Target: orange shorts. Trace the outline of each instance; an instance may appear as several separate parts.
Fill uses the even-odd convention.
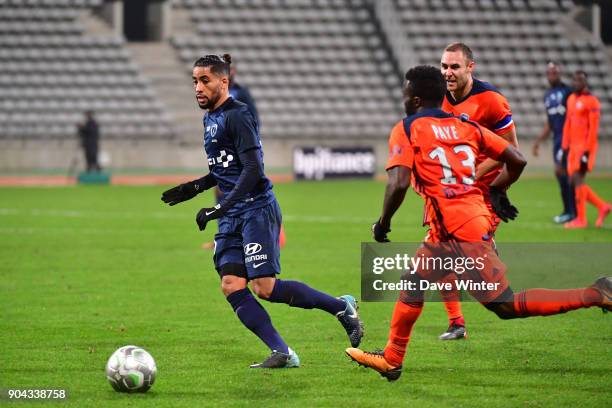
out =
[[[451,283],[453,290],[466,290],[478,301],[485,304],[496,300],[508,289],[509,285],[505,275],[506,267],[498,256],[490,233],[491,223],[488,217],[475,217],[453,233],[457,241],[451,242],[441,242],[436,235],[429,235],[423,244],[417,251],[415,258],[430,259],[425,263],[421,264],[414,274],[405,274],[403,279],[415,281],[418,288],[422,287],[420,280],[431,282]],[[401,294],[402,301],[409,302],[418,302],[423,300],[423,290],[406,291]],[[444,259],[443,264],[435,262]],[[447,265],[452,265],[451,270]]]
[[[456,241],[465,242],[475,242],[492,241],[494,226],[494,222],[488,217],[480,216],[472,219],[462,225],[459,229],[455,230],[452,234]],[[436,223],[431,222],[430,225],[431,229],[426,236],[425,242],[437,243],[446,241],[436,227]]]
[[[580,172],[583,165],[581,159],[584,153],[583,149],[573,149],[575,150],[570,149],[567,159],[567,172],[570,176],[573,174]],[[586,171],[591,172],[594,164],[594,160],[590,159],[586,165]]]

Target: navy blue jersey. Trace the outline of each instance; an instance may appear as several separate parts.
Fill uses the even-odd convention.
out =
[[[259,124],[259,118],[258,113],[254,99],[253,99],[249,90],[247,87],[234,82],[229,88],[229,92],[232,97],[236,100],[246,104],[249,110],[254,117]]]
[[[214,176],[221,191],[226,195],[233,190],[238,180],[243,168],[238,155],[254,148],[258,150],[259,157],[263,162],[263,152],[256,121],[245,104],[235,100],[230,96],[225,102],[214,111],[208,112],[204,115],[204,147],[208,160],[210,174]],[[239,200],[229,209],[226,215],[233,216],[264,206],[276,200],[272,191],[272,184],[268,178],[264,176],[254,189]]]
[[[572,92],[571,88],[563,83],[560,83],[558,86],[552,87],[547,90],[544,97],[544,101],[549,125],[553,133],[553,142],[554,146],[561,145],[563,130],[566,114],[566,105],[568,96]]]

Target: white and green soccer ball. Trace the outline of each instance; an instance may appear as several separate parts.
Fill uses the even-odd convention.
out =
[[[122,392],[146,392],[154,383],[157,371],[156,364],[152,356],[146,350],[137,346],[129,345],[120,348],[113,353],[109,359],[106,366],[106,377],[115,391]]]

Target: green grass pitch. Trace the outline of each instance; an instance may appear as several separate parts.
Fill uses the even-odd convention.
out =
[[[134,187],[0,188],[0,276],[0,388],[52,387],[68,389],[69,399],[52,406],[107,407],[134,407],[279,406],[474,407],[609,406],[612,395],[612,317],[594,308],[552,317],[503,321],[474,302],[463,304],[470,336],[468,341],[442,342],[436,339],[448,323],[441,303],[428,303],[414,331],[401,380],[390,384],[372,371],[358,367],[343,354],[348,341],[338,321],[323,312],[265,303],[278,330],[299,354],[304,365],[299,369],[271,371],[247,369],[249,363],[264,359],[269,351],[249,332],[242,327],[221,294],[209,251],[200,249],[200,244],[211,239],[213,231],[198,232],[194,221],[197,210],[213,201],[210,194],[168,209],[159,199],[164,187]],[[372,181],[279,184],[275,187],[284,215],[288,244],[282,253],[283,278],[302,280],[332,294],[359,293],[360,241],[370,241],[370,226],[380,212],[384,183]],[[550,222],[560,208],[556,183],[551,179],[522,179],[509,194],[521,211],[518,221],[502,225],[497,237],[498,242],[612,242],[612,225],[609,220],[602,230],[566,231]],[[130,395],[114,393],[104,376],[105,362],[115,349],[128,343],[145,347],[156,359],[159,371],[156,384],[148,394]],[[392,303],[361,303],[361,314],[367,328],[362,347],[369,349],[385,346]],[[425,235],[420,224],[422,201],[411,192],[396,217],[390,237],[397,241],[418,241]],[[589,183],[608,200],[612,200],[612,182],[602,179]],[[39,402],[14,406],[44,406]],[[596,216],[591,207],[591,224]]]

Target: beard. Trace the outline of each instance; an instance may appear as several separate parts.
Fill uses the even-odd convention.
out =
[[[206,98],[204,103],[200,103],[197,99],[196,95],[196,100],[198,104],[199,107],[203,110],[209,110],[213,109],[219,100],[220,99],[221,91],[221,87],[214,93],[210,98]]]

